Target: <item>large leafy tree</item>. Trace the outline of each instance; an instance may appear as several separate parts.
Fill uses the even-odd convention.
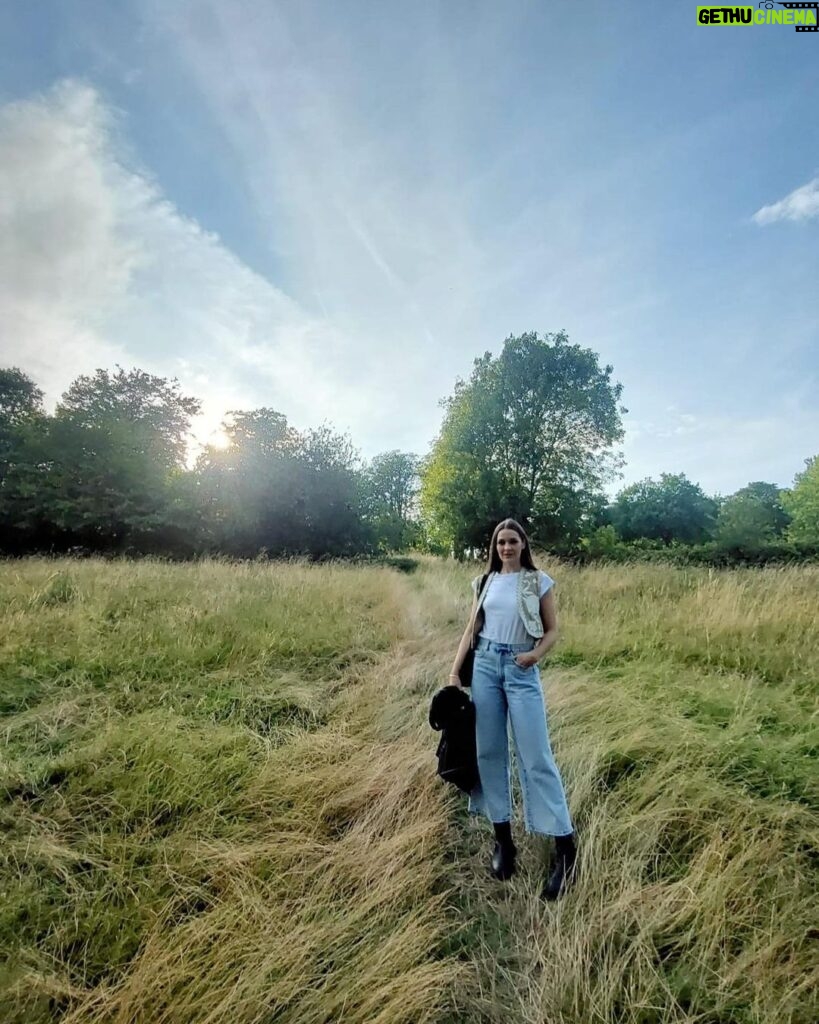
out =
[[[179,382],[158,377],[136,368],[127,371],[118,366],[114,373],[99,368],[92,376],[80,376],[72,383],[59,402],[50,434],[57,445],[52,474],[62,514],[57,518],[62,528],[78,535],[85,543],[94,542],[117,546],[130,541],[150,547],[152,535],[190,530],[192,524],[191,509],[180,507],[175,483],[182,472],[190,420],[202,407],[198,399],[183,394]]]
[[[42,413],[43,391],[22,371],[16,367],[0,369],[0,424],[12,426],[29,419],[36,414]]]
[[[365,468],[363,478],[367,516],[372,525],[378,545],[383,549],[397,551],[406,549],[418,541],[420,532],[416,509],[418,486],[419,460],[414,454],[393,450],[375,456]]]
[[[370,537],[364,514],[363,489],[359,456],[348,435],[336,432],[330,425],[324,424],[318,428],[311,428],[296,435],[298,440],[295,448],[292,490],[303,525],[302,542],[299,549],[314,555],[346,555],[369,549]]]
[[[819,547],[819,454],[805,461],[806,469],[795,476],[793,488],[783,495],[785,507],[792,519],[788,532],[789,539],[801,544]]]
[[[603,483],[617,471],[619,458],[611,449],[623,436],[620,400],[623,386],[612,380],[612,366],[600,366],[597,353],[569,342],[565,332],[538,337],[534,332],[508,338],[498,359],[488,353],[476,360],[469,380],[457,380],[454,393],[442,402],[446,414],[442,428],[422,469],[421,508],[432,541],[461,555],[469,548],[484,549],[494,524],[503,517],[512,516],[533,528],[535,539],[551,543],[556,537],[564,539],[581,531],[583,517],[591,515]]]
[[[93,376],[79,376],[61,398],[57,411],[58,417],[91,429],[106,430],[112,423],[125,424],[131,429],[134,449],[159,460],[168,468],[181,466],[184,460],[191,417],[200,411],[201,405],[198,399],[183,395],[178,381],[154,376],[136,368],[126,371],[118,367],[114,374],[99,368]]]
[[[393,450],[375,456],[368,465],[366,475],[372,495],[372,501],[390,514],[400,519],[407,520],[413,515],[418,486],[419,461],[414,454]]]
[[[716,539],[723,548],[740,551],[748,551],[758,549],[782,536],[791,518],[782,506],[782,492],[775,484],[758,481],[750,483],[722,501],[717,521]]]
[[[22,498],[20,475],[28,460],[27,452],[32,442],[41,431],[43,420],[43,391],[22,371],[16,367],[0,369],[0,529],[3,539],[3,547],[8,550],[16,550],[25,540],[23,531],[18,528],[17,522]],[[29,492],[36,489],[31,481],[28,485]]]
[[[25,426],[43,415],[43,391],[22,371],[16,367],[0,369],[0,488],[7,474],[10,463],[15,462],[15,453],[22,443]]]
[[[661,474],[659,481],[648,478],[627,487],[618,494],[610,511],[610,518],[619,535],[626,540],[641,538],[661,540],[665,545],[675,541],[686,543],[697,543],[708,539],[713,533],[717,512],[717,502],[706,495],[699,486],[688,480],[684,474]]]
[[[92,376],[81,376],[67,389],[53,417],[30,418],[20,429],[20,443],[4,482],[3,515],[13,527],[18,546],[63,547],[80,544],[92,548],[120,548],[128,544],[150,549],[161,535],[165,537],[159,546],[167,546],[168,532],[191,534],[191,506],[185,505],[178,485],[190,416],[199,410],[199,401],[181,394],[178,384],[137,370],[118,370],[114,375],[100,369]]]
[[[254,555],[262,550],[271,553],[346,554],[366,546],[367,534],[362,515],[362,490],[355,449],[346,435],[338,434],[326,425],[302,433],[290,427],[283,415],[268,407],[249,411],[232,411],[223,427],[229,443],[224,448],[208,447],[196,463],[201,497],[214,546],[235,554]]]
[[[51,539],[91,547],[117,547],[135,536],[143,537],[164,523],[166,471],[156,459],[142,452],[134,441],[134,429],[125,421],[113,419],[104,426],[92,426],[55,416],[44,423],[42,429],[30,435],[16,477],[18,485],[17,523]]]

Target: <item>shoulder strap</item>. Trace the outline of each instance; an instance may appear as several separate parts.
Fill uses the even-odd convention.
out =
[[[479,614],[480,608],[481,598],[487,582],[491,573],[487,573],[482,576],[476,595],[478,606],[475,611],[475,615],[471,617],[470,621],[472,637],[470,643],[470,648],[474,647],[474,633],[478,612]]]

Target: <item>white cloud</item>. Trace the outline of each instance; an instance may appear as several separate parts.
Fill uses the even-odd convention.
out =
[[[661,473],[685,473],[690,480],[700,484],[707,493],[732,493],[755,479],[790,487],[794,474],[801,470],[804,459],[815,453],[815,439],[819,434],[819,411],[806,403],[804,393],[796,392],[781,399],[781,415],[747,416],[730,416],[707,412],[695,414],[672,411],[662,418],[630,422],[627,427],[624,449],[628,464],[624,478],[607,488],[612,495],[623,487],[646,477],[659,478]]]
[[[388,360],[350,358],[357,349],[343,328],[308,312],[260,275],[251,270],[214,235],[180,214],[143,170],[128,166],[119,153],[116,116],[92,87],[76,81],[63,81],[46,93],[0,109],[0,362],[28,371],[53,402],[77,375],[117,363],[179,378],[186,390],[203,400],[203,414],[194,425],[195,437],[205,441],[228,409],[271,405],[301,428],[327,420],[356,437],[370,424],[393,419],[394,403],[384,400],[384,392],[399,384],[398,368]]]
[[[102,158],[102,145],[112,123],[93,91],[80,83],[64,82],[45,97],[9,104],[0,109],[0,334],[0,354],[4,361],[20,364],[50,393],[67,384],[71,368],[110,364],[125,354],[104,338],[98,326],[123,297],[139,255],[138,248],[118,232],[117,185],[110,179],[111,163]]]
[[[763,207],[754,214],[752,219],[759,225],[766,225],[781,220],[801,221],[819,216],[819,176],[795,190],[778,202]]]
[[[196,85],[231,153],[240,187],[251,195],[258,220],[286,253],[288,281],[295,294],[344,328],[351,345],[348,357],[359,366],[388,363],[393,375],[383,382],[414,380],[414,402],[436,407],[437,398],[448,390],[455,373],[464,371],[482,346],[464,342],[464,314],[474,311],[498,268],[475,238],[465,210],[464,181],[454,191],[447,184],[457,160],[448,128],[451,115],[435,90],[408,98],[406,113],[426,117],[422,138],[391,111],[390,98],[374,104],[359,55],[343,35],[323,32],[304,7],[286,14],[275,6],[203,4],[197,11],[155,3],[151,15],[174,42],[175,54]],[[448,368],[444,390],[423,370],[426,363]],[[441,134],[432,168],[427,154],[427,132]]]

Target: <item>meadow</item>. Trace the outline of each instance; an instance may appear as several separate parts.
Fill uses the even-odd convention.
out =
[[[553,747],[568,791],[581,849],[580,883],[554,906],[537,900],[550,849],[541,838],[524,835],[516,789],[520,872],[505,886],[488,878],[489,823],[467,818],[465,798],[437,779],[428,701],[445,679],[466,616],[472,567],[420,557],[415,572],[344,564],[25,560],[0,565],[0,1020],[9,1024],[265,1022],[280,1024],[498,1024],[512,1020],[529,1024],[813,1024],[819,1017],[817,854],[819,843],[816,698],[819,673],[819,566],[720,571],[642,564],[578,568],[540,560],[556,580],[562,639],[542,667]]]

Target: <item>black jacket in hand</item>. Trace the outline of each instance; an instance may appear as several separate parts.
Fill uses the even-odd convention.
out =
[[[471,792],[479,781],[475,734],[475,711],[473,703],[462,688],[455,686],[446,686],[435,692],[429,710],[429,723],[434,730],[443,732],[436,753],[438,760],[437,773],[445,780],[467,793]]]

